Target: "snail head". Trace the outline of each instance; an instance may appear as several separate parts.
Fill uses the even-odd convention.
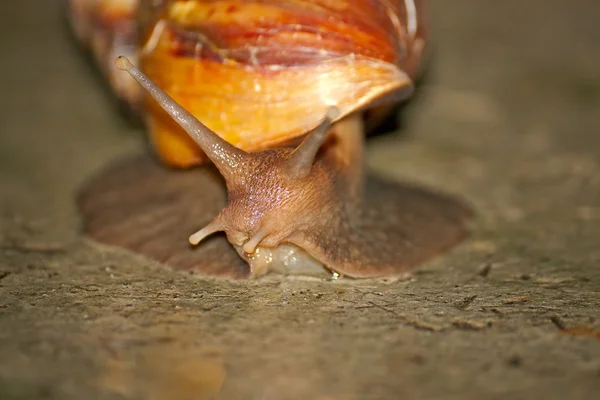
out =
[[[340,116],[336,107],[328,108],[321,123],[305,136],[301,144],[295,148],[271,149],[250,154],[227,142],[183,108],[138,69],[126,57],[117,57],[116,64],[119,69],[127,71],[188,134],[202,149],[224,177],[228,192],[228,201],[226,207],[206,226],[190,236],[190,243],[197,245],[206,237],[218,231],[224,231],[232,245],[250,255],[258,247],[276,247],[281,243],[293,241],[306,230],[308,224],[320,219],[318,215],[326,210],[335,184],[330,167],[319,161],[317,155],[334,121]]]

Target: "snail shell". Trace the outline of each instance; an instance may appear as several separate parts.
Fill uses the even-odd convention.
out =
[[[423,20],[423,0],[265,0],[261,1],[211,0],[172,1],[164,0],[70,0],[73,25],[81,41],[88,44],[108,75],[115,90],[135,106],[142,103],[152,141],[162,159],[171,165],[186,167],[205,161],[202,151],[166,114],[156,103],[147,100],[131,78],[114,70],[114,56],[124,54],[139,64],[143,72],[193,115],[234,146],[252,152],[289,144],[318,125],[326,108],[335,105],[340,112],[339,119],[352,113],[399,100],[409,95],[423,55],[426,39]]]

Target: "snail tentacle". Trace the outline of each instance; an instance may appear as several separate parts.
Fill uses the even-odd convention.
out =
[[[321,123],[313,131],[309,133],[303,141],[291,154],[288,160],[288,172],[291,177],[299,179],[303,178],[309,175],[317,153],[325,139],[332,124],[338,117],[340,113],[337,107],[332,106],[327,109],[326,115]]]
[[[260,230],[243,245],[243,250],[248,254],[252,254],[260,243],[270,232],[265,228],[261,228]]]
[[[157,102],[189,135],[202,149],[224,176],[230,176],[236,173],[238,164],[246,161],[248,157],[247,153],[229,143],[203,124],[176,102],[137,68],[124,56],[118,56],[115,62],[116,66],[121,70],[128,72]]]
[[[190,244],[197,245],[203,240],[210,235],[217,232],[225,230],[219,215],[203,228],[194,233],[195,234],[190,235],[189,240]]]

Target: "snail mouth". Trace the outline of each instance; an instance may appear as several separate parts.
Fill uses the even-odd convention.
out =
[[[273,272],[288,275],[316,276],[321,277],[330,277],[331,274],[324,264],[316,259],[305,250],[297,245],[287,242],[274,247],[267,247],[257,246],[252,254],[245,253],[243,246],[233,246],[241,258],[249,265],[250,271],[250,275],[255,278],[264,275],[269,272]]]

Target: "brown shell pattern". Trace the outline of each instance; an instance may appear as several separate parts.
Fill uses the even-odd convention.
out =
[[[72,20],[80,40],[88,45],[105,69],[112,85],[124,98],[133,103],[139,102],[142,95],[137,85],[127,76],[114,70],[114,58],[119,52],[136,60],[143,71],[179,103],[211,129],[234,145],[248,151],[255,151],[288,143],[316,126],[329,105],[336,105],[341,111],[340,118],[352,112],[406,96],[412,87],[412,78],[416,74],[425,44],[422,16],[423,2],[418,0],[91,0],[70,0]],[[151,101],[147,103],[147,120],[152,137],[163,159],[172,164],[194,164],[201,160],[201,155],[184,154],[192,145],[159,107]]]

